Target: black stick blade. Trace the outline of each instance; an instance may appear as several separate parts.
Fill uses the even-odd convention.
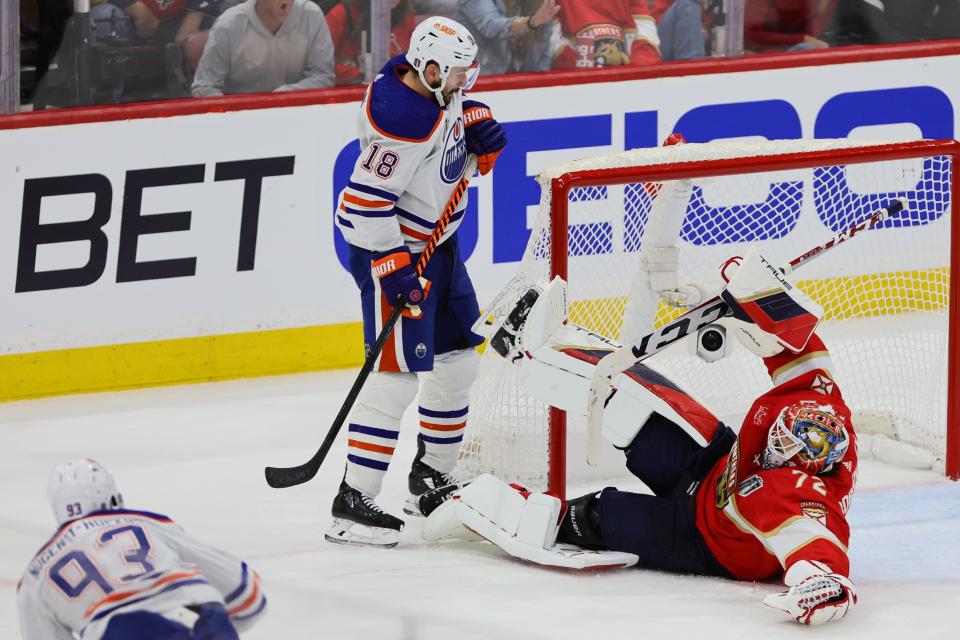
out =
[[[265,467],[265,477],[268,485],[273,488],[286,488],[305,483],[312,479],[316,474],[318,469],[309,463],[291,468]]]

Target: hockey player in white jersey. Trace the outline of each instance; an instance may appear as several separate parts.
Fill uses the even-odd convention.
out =
[[[236,640],[238,631],[247,628],[264,613],[266,602],[258,575],[240,560],[189,536],[168,517],[150,512],[126,509],[112,475],[98,463],[85,459],[59,465],[51,474],[47,493],[60,528],[30,561],[17,589],[21,632],[24,640],[143,640]]]
[[[429,490],[455,482],[451,475],[467,422],[469,389],[477,374],[478,358],[475,349],[483,340],[470,329],[480,314],[476,296],[458,248],[456,232],[466,210],[467,198],[463,198],[420,279],[413,267],[467,166],[468,154],[477,156],[480,173],[487,174],[507,142],[505,134],[485,104],[464,99],[462,92],[472,83],[477,45],[468,30],[453,20],[432,16],[416,26],[408,53],[390,59],[368,89],[357,120],[361,153],[348,183],[341,193],[334,220],[349,245],[349,267],[361,293],[365,344],[369,352],[398,298],[419,307],[419,315],[406,308],[384,347],[350,415],[346,472],[332,507],[333,523],[325,538],[336,543],[394,547],[404,521],[389,514],[374,502],[396,446],[402,414],[420,390],[418,452],[407,481],[411,496],[403,510],[410,515],[421,516],[416,498]]]

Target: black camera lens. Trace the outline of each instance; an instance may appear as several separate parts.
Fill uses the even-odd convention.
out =
[[[715,352],[723,347],[724,338],[720,331],[713,329],[708,329],[701,334],[700,341],[703,349],[710,352]]]

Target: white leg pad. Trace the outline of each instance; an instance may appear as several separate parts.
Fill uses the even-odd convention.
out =
[[[533,397],[572,414],[586,416],[588,394],[595,365],[567,354],[561,349],[572,346],[592,350],[610,350],[616,348],[617,344],[575,325],[565,324],[555,329],[548,340],[521,360],[519,377],[526,391]],[[661,398],[624,373],[614,378],[614,386],[618,389],[604,410],[602,428],[603,438],[618,448],[628,447],[644,423],[654,411],[677,424],[704,447],[707,443],[702,435]]]
[[[459,497],[455,496],[442,504],[425,519],[421,531],[421,536],[424,540],[433,542],[445,540],[482,540],[483,538],[464,526],[457,514],[457,505]]]
[[[677,425],[682,429],[701,446],[705,446],[709,443],[701,433],[664,400],[625,373],[615,377],[613,383],[617,390],[604,409],[602,429],[603,438],[618,448],[628,447],[650,415],[655,412]]]
[[[619,346],[593,333],[572,324],[565,324],[556,328],[547,340],[521,360],[519,378],[529,394],[553,406],[581,416],[586,415],[587,398],[595,365],[564,353],[561,349],[572,346],[595,350],[611,350]]]
[[[557,275],[550,283],[546,285],[529,313],[520,333],[519,342],[523,351],[535,351],[549,341],[556,330],[560,328],[567,320],[566,282]]]
[[[637,556],[627,553],[608,551],[590,551],[567,545],[556,545],[555,541],[564,506],[560,499],[544,494],[531,494],[525,498],[519,491],[491,475],[481,475],[461,492],[460,499],[454,503],[457,517],[467,527],[514,557],[544,565],[580,569],[615,568],[631,566],[637,562]]]

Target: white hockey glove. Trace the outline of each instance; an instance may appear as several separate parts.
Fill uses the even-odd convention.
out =
[[[834,620],[840,620],[857,601],[856,590],[849,578],[835,573],[829,573],[830,568],[819,563],[812,563],[804,561],[793,566],[785,577],[785,581],[789,581],[792,574],[808,574],[787,591],[767,596],[763,601],[765,605],[784,611],[799,623],[809,625],[819,625]]]
[[[762,357],[768,357],[781,352],[785,348],[796,353],[802,351],[823,315],[823,308],[789,282],[778,267],[770,262],[752,247],[744,258],[731,258],[721,268],[721,275],[728,283],[721,296],[731,308],[733,316],[721,321],[748,350]]]

